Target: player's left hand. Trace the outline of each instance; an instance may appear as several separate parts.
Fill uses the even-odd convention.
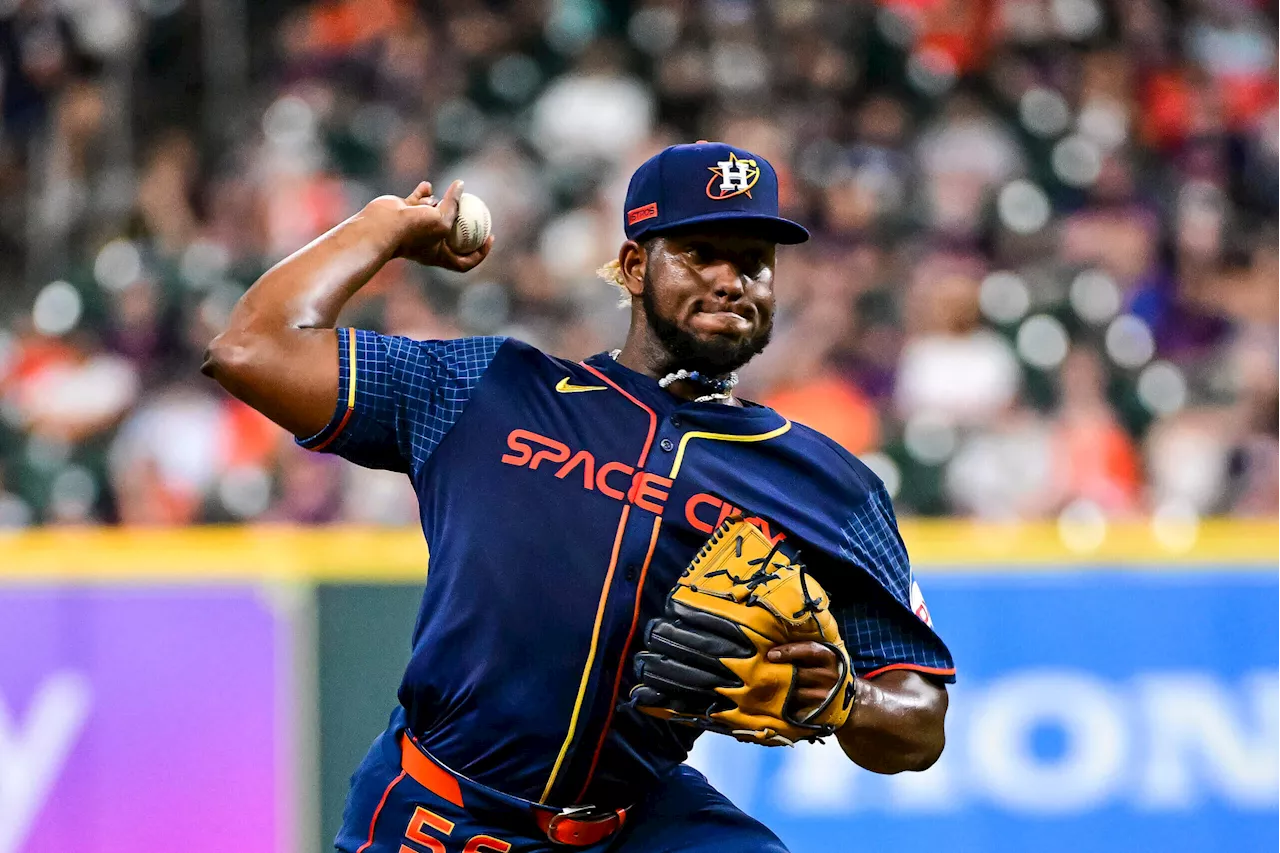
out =
[[[796,668],[796,690],[789,701],[788,710],[793,714],[799,716],[821,704],[838,682],[841,676],[840,660],[832,649],[814,641],[803,641],[776,646],[767,653],[767,660],[776,663],[792,663]]]
[[[629,707],[659,719],[718,732],[747,742],[776,746],[819,740],[843,728],[852,713],[858,686],[826,592],[782,540],[771,540],[754,524],[737,515],[727,518],[695,556],[667,598],[663,614],[650,620],[644,632],[644,649],[635,656],[636,685],[630,691]]]

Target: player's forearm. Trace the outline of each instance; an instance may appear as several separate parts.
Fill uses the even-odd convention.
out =
[[[857,681],[857,698],[854,710],[847,723],[836,735],[849,759],[869,770],[886,774],[927,769],[935,763],[943,750],[945,740],[943,724],[948,702],[947,691],[915,672],[895,670],[872,679]]]
[[[337,390],[336,338],[331,331],[343,306],[395,254],[399,239],[393,206],[381,198],[267,271],[234,306],[227,329],[210,343],[202,370],[233,394],[294,433],[302,435],[319,431],[329,419]]]
[[[395,254],[398,238],[394,225],[394,213],[379,199],[279,263],[261,277],[238,302],[231,313],[227,330],[216,338],[209,349],[214,350],[222,343],[247,339],[288,337],[301,329],[333,329],[343,305]]]

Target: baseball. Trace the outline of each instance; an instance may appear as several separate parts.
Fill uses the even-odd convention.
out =
[[[485,202],[475,195],[463,192],[458,198],[458,207],[457,216],[447,242],[450,249],[457,254],[464,255],[475,251],[481,247],[490,234],[491,228],[491,214]]]

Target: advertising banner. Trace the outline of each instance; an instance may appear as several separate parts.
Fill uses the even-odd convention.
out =
[[[173,589],[78,587],[0,589],[0,853],[182,851],[186,853],[283,853],[288,849],[287,770],[292,764],[277,735],[282,705],[279,674],[291,665],[280,624],[259,592],[253,588],[187,587]]]
[[[735,802],[778,832],[794,853],[869,850],[995,853],[1130,853],[1136,849],[1174,853],[1239,853],[1277,849],[1280,684],[1277,679],[1277,575],[1270,570],[1077,571],[1020,573],[1005,568],[990,574],[920,573],[934,623],[955,654],[960,679],[951,692],[947,750],[930,771],[883,778],[850,764],[836,744],[765,749],[707,735],[700,739],[692,762]]]

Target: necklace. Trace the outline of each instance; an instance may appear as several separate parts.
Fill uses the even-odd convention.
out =
[[[708,402],[731,399],[731,389],[738,384],[739,379],[738,374],[734,371],[723,377],[714,377],[705,375],[698,371],[689,371],[685,369],[681,369],[673,373],[670,373],[658,380],[659,387],[665,389],[677,381],[688,380],[704,385],[711,389],[712,393],[695,398],[693,402]],[[621,350],[615,349],[610,352],[610,357],[617,361]]]

